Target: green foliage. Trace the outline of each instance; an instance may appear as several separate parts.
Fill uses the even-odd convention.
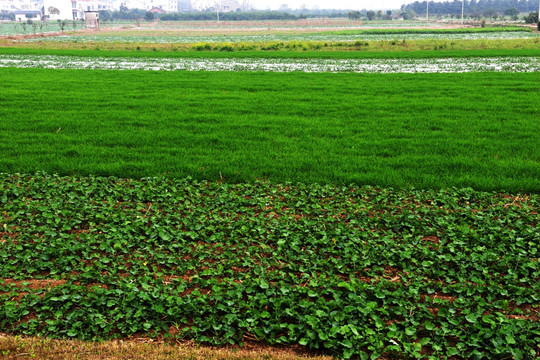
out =
[[[405,29],[378,29],[356,30],[343,30],[323,32],[317,33],[320,34],[347,35],[393,35],[416,34],[432,34],[436,35],[441,34],[464,34],[510,32],[530,32],[531,30],[526,28],[518,27],[483,27],[479,28],[460,28],[438,29],[417,29],[413,28]]]
[[[250,42],[241,42],[232,44],[237,52],[227,53],[216,51],[222,43],[212,43],[206,42],[190,44],[189,51],[176,52],[164,51],[157,52],[153,51],[129,50],[67,50],[19,48],[0,48],[0,54],[11,55],[43,55],[89,57],[102,57],[109,58],[113,57],[132,58],[262,58],[267,59],[276,58],[333,59],[414,59],[437,58],[461,58],[506,57],[540,57],[540,49],[497,49],[489,50],[485,49],[479,50],[448,50],[443,52],[426,50],[420,51],[382,51],[370,52],[348,51],[337,51],[333,49],[326,51],[285,51],[290,49],[307,48],[309,42],[301,41],[289,41],[287,42],[279,42],[274,48],[279,50],[268,52],[258,51],[257,44]],[[363,41],[356,41],[349,44],[354,47],[369,47],[379,43]],[[267,42],[264,46],[277,44],[274,42]],[[319,42],[311,42],[318,45],[322,43]],[[408,45],[412,41],[404,41]],[[322,42],[323,49],[326,46]],[[485,44],[485,40],[480,43]]]
[[[527,24],[531,24],[537,22],[539,22],[540,24],[538,12],[530,12],[524,19]]]
[[[78,70],[0,69],[2,80],[0,128],[4,140],[0,144],[0,170],[6,172],[32,172],[43,170],[65,174],[92,174],[138,177],[161,175],[216,180],[222,177],[229,182],[243,182],[263,178],[275,181],[293,181],[346,184],[351,183],[403,187],[436,188],[452,186],[471,186],[477,189],[538,192],[540,188],[538,111],[537,96],[538,74],[342,74],[102,71]]]
[[[339,10],[315,10],[306,9],[302,10],[272,11],[237,11],[220,13],[220,20],[227,21],[254,21],[277,20],[296,20],[310,18],[318,18],[322,17],[327,18],[340,18],[349,16],[347,12]],[[216,20],[216,14],[212,11],[206,12],[185,12],[161,14],[160,19],[164,21],[209,21]]]
[[[0,10],[0,20],[16,21],[15,20],[15,14],[6,10]]]
[[[167,178],[61,177],[39,173],[33,176],[0,174],[0,328],[9,333],[90,339],[103,339],[141,334],[177,338],[218,345],[241,343],[245,337],[282,345],[298,344],[339,356],[418,358],[427,351],[437,358],[451,356],[497,358],[517,357],[534,358],[540,342],[539,307],[540,281],[538,215],[540,199],[539,195],[487,193],[455,188],[427,191],[348,186],[329,186],[260,182],[232,184]]]
[[[519,15],[520,13],[519,9],[518,9],[514,7],[513,8],[509,8],[504,11],[504,14],[508,16],[515,17]]]
[[[149,11],[146,12],[144,17],[146,21],[153,21],[155,18],[154,13],[153,13]]]
[[[348,14],[347,13],[349,19],[354,20],[359,20],[361,16],[361,12],[359,11],[349,11]]]
[[[510,8],[516,8],[518,12],[526,13],[538,8],[538,0],[491,0],[487,1],[481,0],[472,0],[470,1],[464,1],[464,10],[465,16],[476,17],[486,11],[502,13]],[[444,1],[430,1],[429,6],[429,10],[430,14],[445,15],[454,15],[461,16],[462,10],[462,1],[450,0]],[[426,1],[416,1],[404,6],[405,9],[411,9],[420,14],[425,13],[426,9]]]
[[[498,16],[498,12],[493,8],[489,8],[484,11],[484,16],[488,18],[492,17],[495,21],[496,20]]]
[[[61,19],[57,20],[58,26],[60,27],[61,31],[64,31],[67,25],[67,21],[65,20],[59,20]]]
[[[113,15],[112,11],[108,10],[100,10],[99,13],[99,17],[102,22],[107,21],[112,21],[113,19]]]
[[[411,9],[406,9],[401,12],[401,16],[402,16],[404,20],[411,20],[415,18],[416,16],[416,12]]]

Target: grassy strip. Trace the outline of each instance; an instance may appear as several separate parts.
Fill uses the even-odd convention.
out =
[[[123,360],[127,359],[134,360],[206,360],[297,360],[306,359],[306,356],[295,355],[291,350],[262,347],[258,349],[220,348],[195,346],[185,342],[179,346],[153,342],[154,339],[147,338],[135,339],[126,342],[122,341],[92,343],[73,340],[59,340],[36,337],[25,337],[4,335],[0,334],[0,358],[5,359],[74,360]],[[312,356],[310,360],[330,360],[330,357],[318,357]]]
[[[260,182],[236,184],[157,178],[138,180],[92,177],[62,177],[37,174],[33,176],[0,175],[0,312],[0,328],[9,333],[85,339],[144,337],[172,340],[191,340],[215,345],[238,344],[251,341],[285,345],[299,345],[341,356],[367,358],[438,358],[458,355],[464,358],[534,358],[539,355],[540,277],[538,231],[539,195],[485,193],[466,189],[423,191],[346,186],[327,186]]]
[[[139,177],[159,175],[240,182],[258,179],[346,184],[352,183],[403,187],[436,188],[452,186],[471,186],[477,189],[538,192],[540,188],[538,101],[538,74],[471,73],[467,74],[352,74],[160,72],[23,69],[1,68],[0,117],[0,172],[32,172],[43,170],[65,174],[91,174]]]
[[[405,51],[376,52],[348,51],[258,51],[237,51],[233,52],[209,51],[171,51],[166,48],[161,51],[129,50],[106,50],[84,49],[75,50],[71,49],[49,49],[9,47],[5,48],[0,48],[0,55],[47,55],[93,57],[122,57],[145,58],[301,58],[346,59],[400,59],[409,58],[413,59],[430,58],[446,58],[453,57],[457,58],[470,57],[491,57],[514,56],[535,57],[540,56],[540,49],[507,49],[485,50],[457,50]]]
[[[433,29],[419,29],[415,28],[399,29],[369,29],[359,30],[355,29],[332,31],[327,31],[312,33],[315,34],[342,35],[392,35],[415,34],[466,34],[489,33],[512,32],[532,32],[532,28],[516,27],[509,27],[463,28]]]
[[[165,52],[169,54],[176,53],[186,54],[197,52],[205,56],[212,53],[226,53],[212,56],[230,56],[230,52],[246,54],[238,56],[266,56],[271,57],[280,56],[319,57],[332,57],[336,56],[349,57],[365,56],[370,57],[393,57],[398,56],[432,57],[449,56],[448,53],[467,51],[495,51],[540,50],[540,38],[518,39],[480,40],[438,40],[434,39],[420,40],[403,40],[398,38],[390,40],[368,41],[336,41],[332,42],[312,41],[280,41],[258,42],[240,42],[173,44],[157,44],[150,41],[144,42],[113,42],[109,41],[91,42],[76,41],[68,42],[56,42],[50,41],[25,43],[21,42],[15,44],[10,40],[0,40],[0,49],[7,47],[15,47],[31,51],[35,49],[48,50],[74,50],[125,51],[149,52],[156,53]]]

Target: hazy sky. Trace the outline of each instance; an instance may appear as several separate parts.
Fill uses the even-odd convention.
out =
[[[318,6],[322,9],[330,8],[341,9],[353,9],[357,10],[366,9],[395,9],[400,8],[402,4],[414,2],[414,0],[250,0],[250,3],[258,9],[264,9],[268,8],[273,9],[277,9],[282,4],[287,4],[291,8],[298,8],[303,4],[305,4],[307,8],[313,8],[313,6]]]

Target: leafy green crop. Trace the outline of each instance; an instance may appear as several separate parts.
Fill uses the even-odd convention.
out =
[[[420,29],[416,28],[390,29],[356,29],[319,32],[315,34],[352,35],[393,35],[416,34],[431,34],[435,35],[442,34],[469,34],[492,33],[524,32],[531,32],[533,31],[529,28],[511,26],[509,27],[489,27],[483,28],[479,27],[475,28],[457,28],[435,29]]]
[[[263,51],[257,50],[237,52],[203,51],[147,51],[121,50],[95,50],[55,49],[21,48],[10,47],[12,48],[0,48],[0,55],[44,55],[88,57],[93,58],[97,57],[104,58],[116,57],[139,58],[262,58],[304,58],[315,59],[322,58],[345,59],[403,59],[429,58],[498,57],[511,57],[515,56],[528,57],[540,57],[540,49],[495,49],[489,50],[485,49],[479,50],[447,50],[443,51],[437,50],[407,51],[376,51],[372,52],[350,51],[341,51],[337,50],[325,51],[321,50],[315,51],[308,50],[295,52],[289,51]]]
[[[328,186],[263,182],[230,184],[183,179],[149,178],[138,180],[110,177],[61,177],[39,173],[33,176],[0,174],[0,327],[4,332],[90,339],[120,338],[136,334],[190,339],[209,344],[240,344],[248,340],[263,341],[269,344],[299,344],[343,357],[447,358],[455,355],[465,358],[533,358],[540,355],[540,282],[538,213],[540,202],[539,194],[500,194],[453,188],[427,191],[353,186]]]

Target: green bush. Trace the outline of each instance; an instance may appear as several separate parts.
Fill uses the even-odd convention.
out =
[[[525,23],[530,24],[537,22],[538,22],[538,12],[530,12],[525,18],[524,16]]]
[[[212,48],[211,44],[207,43],[197,43],[192,45],[192,49],[196,50],[197,51],[208,51],[212,50]]]

